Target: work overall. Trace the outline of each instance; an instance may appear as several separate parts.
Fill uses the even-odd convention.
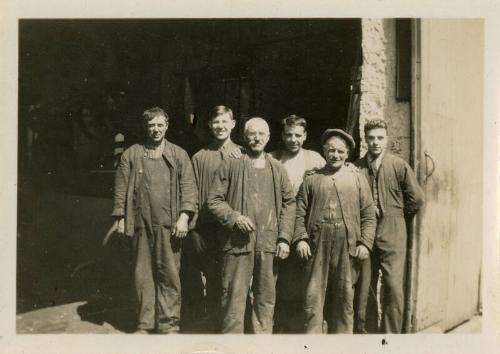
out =
[[[324,214],[322,221],[315,226],[311,235],[311,251],[312,255],[305,265],[304,329],[306,333],[323,333],[323,323],[325,318],[328,325],[328,333],[353,333],[353,300],[354,294],[353,285],[355,272],[353,268],[354,262],[349,253],[346,224],[345,225],[335,185],[332,182],[329,192],[329,199],[326,206],[323,210]]]
[[[170,173],[164,158],[153,159],[145,157],[143,161],[143,174],[137,192],[137,208],[133,246],[135,258],[135,286],[137,298],[138,324],[137,329],[150,330],[155,329],[159,332],[169,333],[178,331],[179,327],[181,300],[181,290],[179,274],[181,249],[180,241],[171,235],[171,227],[176,220],[172,220],[171,207]]]
[[[255,248],[249,252],[241,253],[234,253],[230,250],[224,253],[222,265],[222,298],[221,305],[223,317],[222,324],[222,333],[244,333],[244,326],[245,310],[247,303],[247,297],[252,283],[251,326],[248,330],[252,333],[272,333],[274,308],[276,295],[277,263],[274,252],[266,252],[266,243],[275,239],[269,235],[277,232],[278,225],[273,187],[273,176],[270,166],[266,162],[266,167],[261,169],[250,168],[248,183],[248,216],[255,226],[256,230],[240,237],[255,238]]]

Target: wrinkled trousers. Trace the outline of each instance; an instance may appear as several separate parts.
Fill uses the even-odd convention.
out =
[[[313,244],[312,257],[307,261],[305,269],[305,298],[303,316],[304,314],[304,332],[309,333],[323,334],[323,322],[325,318],[328,325],[328,333],[353,333],[353,318],[354,314],[353,305],[354,291],[353,287],[355,272],[355,261],[349,254],[346,228],[342,221],[322,223],[319,233],[314,239]]]
[[[211,333],[218,333],[220,330],[220,304],[221,282],[220,257],[220,250],[216,241],[216,233],[214,225],[208,225],[198,232],[205,242],[206,249],[205,252],[199,254],[195,252],[191,235],[188,235],[188,240],[184,244],[181,272],[182,289],[183,295],[182,322],[183,332],[186,328],[190,332],[190,322],[204,318],[208,320],[209,328],[205,328],[204,330]],[[203,273],[205,280],[205,284],[203,284],[201,273]]]
[[[304,283],[303,277],[304,275],[304,262],[297,256],[295,252],[290,252],[289,257],[279,263],[279,273],[277,283],[277,293],[276,306],[274,318],[275,319],[274,330],[275,333],[302,333],[301,319],[303,304],[303,290],[300,285]]]
[[[362,333],[366,332],[373,333],[402,333],[404,306],[404,284],[406,265],[407,241],[406,225],[404,217],[388,215],[380,219],[377,228],[377,234],[370,260],[365,260],[361,271],[359,288],[357,292],[358,306],[356,312],[356,331]],[[381,271],[382,279],[380,299],[381,305],[381,322],[378,326],[379,308],[377,298],[377,288],[379,277],[379,271]]]
[[[222,294],[221,299],[222,333],[244,333],[244,322],[247,299],[251,283],[253,294],[253,301],[251,305],[251,328],[248,330],[252,333],[272,333],[273,325],[273,318],[276,294],[277,264],[275,253],[254,251],[245,253],[234,254],[229,251],[224,253],[222,261]]]
[[[179,331],[181,300],[181,287],[179,274],[181,254],[180,241],[172,236],[169,228],[160,226],[146,227],[137,229],[132,243],[135,260],[134,280],[137,302],[138,329],[150,330],[155,329],[159,332],[168,333]]]

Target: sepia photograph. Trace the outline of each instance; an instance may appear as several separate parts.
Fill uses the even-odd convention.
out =
[[[443,339],[496,332],[498,309],[484,303],[497,292],[498,278],[490,283],[485,261],[485,242],[498,249],[489,236],[485,238],[488,201],[485,144],[488,138],[485,116],[487,58],[485,18],[404,16],[179,16],[144,17],[132,16],[30,16],[17,18],[16,105],[16,207],[14,249],[15,289],[11,289],[15,311],[14,337],[29,341],[48,335],[104,335],[98,339],[181,342],[197,337],[217,344],[232,339],[231,348],[209,344],[182,353],[254,352],[254,348],[235,347],[237,335],[262,334],[240,338],[263,343],[289,342],[291,352],[331,352],[336,339],[361,344],[360,351],[371,352],[367,343],[376,343],[376,353],[395,342],[403,349],[405,340],[433,334]],[[270,347],[260,352],[281,352]],[[164,351],[152,345],[149,352]]]

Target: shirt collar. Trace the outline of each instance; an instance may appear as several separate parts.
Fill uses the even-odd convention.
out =
[[[378,170],[384,157],[385,153],[385,151],[383,151],[378,157],[374,158],[368,153],[367,154],[367,161],[370,166],[374,161]]]

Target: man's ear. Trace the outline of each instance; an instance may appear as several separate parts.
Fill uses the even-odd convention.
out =
[[[236,125],[236,120],[233,119],[232,121],[231,128],[232,130]]]
[[[167,131],[169,127],[169,122],[167,121],[165,125],[165,130]]]
[[[304,141],[308,140],[307,139],[307,131],[305,131],[304,134]]]

